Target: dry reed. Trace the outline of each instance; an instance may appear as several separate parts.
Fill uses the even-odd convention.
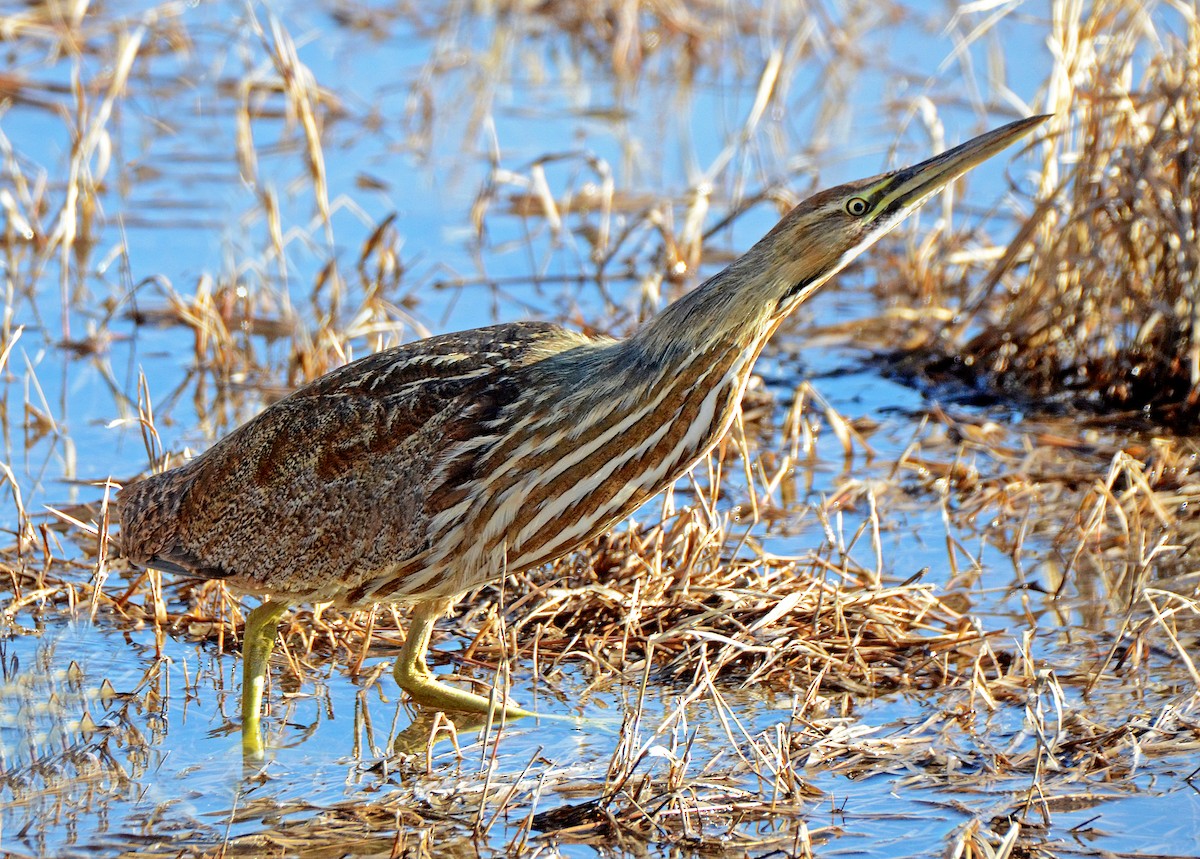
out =
[[[1157,32],[1137,4],[1110,0],[1087,7],[1069,3],[1056,4],[1055,65],[1044,109],[1054,114],[1041,143],[1033,147],[1041,170],[1020,184],[1035,189],[1030,211],[1016,222],[1014,240],[994,253],[968,250],[960,235],[891,263],[896,265],[880,287],[897,295],[911,288],[947,312],[919,317],[946,320],[930,328],[918,323],[910,330],[905,370],[934,378],[953,378],[1032,408],[1060,406],[1137,416],[1183,428],[1194,427],[1200,414],[1200,336],[1196,272],[1200,271],[1200,136],[1200,20],[1181,8],[1182,32]],[[984,266],[968,280],[955,275]]]
[[[158,656],[185,653],[181,689],[160,658],[126,688],[84,687],[85,669],[47,644],[31,666],[0,658],[7,709],[0,773],[6,848],[51,854],[78,820],[123,820],[104,844],[145,856],[294,854],[473,855],[503,828],[516,855],[577,843],[636,854],[662,850],[811,856],[823,841],[844,837],[834,789],[815,788],[815,779],[888,777],[898,787],[948,792],[945,807],[965,821],[946,836],[948,856],[1067,855],[1055,817],[1131,790],[1134,776],[1173,771],[1197,749],[1196,573],[1190,568],[1197,446],[1186,438],[1133,435],[1046,419],[1015,428],[958,408],[932,408],[907,449],[889,462],[871,449],[872,419],[848,420],[808,382],[789,392],[757,383],[728,442],[662,503],[569,559],[468,596],[435,643],[435,657],[468,678],[501,679],[559,711],[617,699],[625,711],[605,759],[503,761],[509,727],[409,754],[390,754],[400,711],[386,669],[403,636],[403,614],[298,610],[286,624],[273,671],[270,724],[282,742],[318,729],[291,718],[312,698],[305,685],[327,672],[355,677],[353,798],[315,801],[254,793],[273,773],[252,773],[224,819],[193,817],[175,794],[127,808],[153,781],[180,707],[234,713],[230,673],[245,606],[222,586],[130,570],[106,538],[108,483],[87,488],[87,504],[27,510],[30,487],[4,462],[0,488],[14,503],[16,530],[0,549],[0,644],[90,611],[106,645],[116,630]],[[922,374],[942,365],[1007,397],[1075,400],[1185,423],[1193,418],[1197,347],[1193,335],[1194,214],[1195,26],[1169,52],[1146,52],[1147,31],[1129,3],[1101,2],[1080,18],[1077,3],[1055,3],[1061,69],[1048,102],[1059,114],[1033,208],[1009,249],[928,243],[899,269],[936,307],[897,311]],[[627,170],[590,154],[550,153],[513,168],[496,151],[471,216],[479,256],[507,245],[531,256],[535,282],[564,254],[564,282],[598,287],[604,312],[586,316],[573,302],[549,308],[570,323],[625,332],[725,254],[714,239],[756,205],[792,202],[780,179],[738,168],[785,145],[773,122],[801,63],[823,63],[827,90],[812,99],[814,137],[783,175],[803,175],[839,125],[860,36],[900,6],[860,3],[842,26],[823,3],[782,7],[761,47],[762,19],[728,5],[622,1],[600,4],[494,5],[494,55],[466,50],[479,17],[424,22],[442,47],[413,85],[406,125],[414,151],[431,153],[445,114],[469,115],[467,136],[489,125],[497,78],[513,47],[552,38],[610,68],[618,89],[671,81],[665,103],[729,66],[751,82],[740,127],[689,187],[669,195],[621,186]],[[189,373],[168,391],[108,378],[154,469],[178,463],[183,451],[162,449],[174,408],[191,400],[201,438],[223,432],[280,394],[359,354],[427,333],[415,312],[421,288],[483,289],[498,304],[515,283],[450,271],[414,278],[393,216],[372,221],[330,186],[323,147],[333,121],[376,122],[319,85],[281,21],[252,27],[258,63],[221,92],[237,130],[235,158],[256,187],[245,225],[262,226],[261,247],[227,255],[219,271],[183,288],[160,277],[129,284],[89,331],[64,331],[64,348],[104,363],[123,323],[136,333],[167,325],[190,338]],[[0,333],[0,372],[26,373],[26,400],[3,405],[25,415],[29,446],[67,433],[31,368],[15,367],[25,330],[13,309],[35,295],[43,272],[58,271],[63,313],[81,302],[90,242],[106,228],[98,201],[120,138],[124,91],[144,83],[146,51],[190,45],[172,6],[131,25],[99,26],[80,4],[46,4],[2,16],[0,32],[64,52],[103,50],[112,62],[92,79],[79,60],[66,88],[0,75],[0,95],[66,114],[77,141],[65,184],[39,177],[0,134],[6,301]],[[940,504],[947,529],[942,588],[892,563],[883,542],[892,520]],[[984,545],[1013,559],[1012,588],[1027,624],[972,614],[984,588]],[[294,159],[314,217],[290,227],[262,149],[268,138],[271,158]],[[1035,634],[1052,612],[1075,611],[1054,663],[1035,655]],[[920,717],[879,727],[862,717],[873,702],[920,701]],[[339,212],[364,225],[356,250],[335,254],[331,234]],[[786,559],[763,549],[763,536],[804,534],[810,550]],[[296,244],[324,260],[303,284],[288,259]],[[398,12],[342,7],[336,15],[370,28]],[[1139,50],[1154,57],[1140,88],[1125,71]],[[438,77],[463,66],[476,85],[451,89]],[[754,718],[764,706],[780,715],[765,729]],[[633,283],[632,303],[610,291]],[[447,726],[417,723],[426,736]]]

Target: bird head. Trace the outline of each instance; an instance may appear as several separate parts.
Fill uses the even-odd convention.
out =
[[[666,350],[686,355],[719,344],[757,351],[783,319],[816,289],[901,222],[935,192],[1016,141],[1049,117],[1037,116],[1007,124],[916,165],[821,191],[798,204],[765,236],[737,260],[693,292],[671,305],[631,341],[631,348],[660,352]]]
[[[1039,116],[1022,119],[986,133],[916,165],[845,184],[819,192],[797,205],[735,265],[746,261],[752,269],[768,275],[775,283],[778,303],[771,315],[778,319],[784,317],[818,287],[901,222],[935,192],[1016,141],[1049,117]]]

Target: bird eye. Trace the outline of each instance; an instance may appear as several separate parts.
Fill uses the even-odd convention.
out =
[[[848,200],[845,205],[845,209],[847,213],[853,216],[861,216],[866,214],[869,208],[868,202],[864,199],[860,197],[855,197]]]

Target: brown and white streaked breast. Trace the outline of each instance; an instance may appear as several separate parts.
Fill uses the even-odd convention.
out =
[[[519,399],[480,428],[482,433],[449,449],[431,480],[429,531],[431,549],[404,575],[365,585],[363,598],[396,598],[408,593],[452,595],[474,584],[530,568],[563,556],[612,526],[683,474],[723,436],[735,414],[756,353],[717,346],[694,353],[688,362],[667,372],[660,364],[648,375],[613,346],[598,350],[592,361],[572,353],[573,362],[598,376],[596,386],[584,385],[569,371],[556,378],[554,367],[529,368],[537,376],[536,395]]]

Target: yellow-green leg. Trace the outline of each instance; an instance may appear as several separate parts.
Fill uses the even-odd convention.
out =
[[[277,636],[279,620],[287,608],[286,604],[267,601],[250,612],[247,618],[243,635],[243,684],[241,700],[242,720],[242,746],[244,756],[257,758],[262,756],[264,749],[260,728],[260,714],[270,656]]]
[[[395,664],[394,676],[398,685],[418,703],[435,709],[473,713],[491,713],[509,718],[515,718],[536,715],[519,707],[495,703],[491,699],[452,687],[435,680],[426,663],[425,657],[435,623],[451,605],[450,600],[438,599],[418,603],[413,610],[405,643]]]

